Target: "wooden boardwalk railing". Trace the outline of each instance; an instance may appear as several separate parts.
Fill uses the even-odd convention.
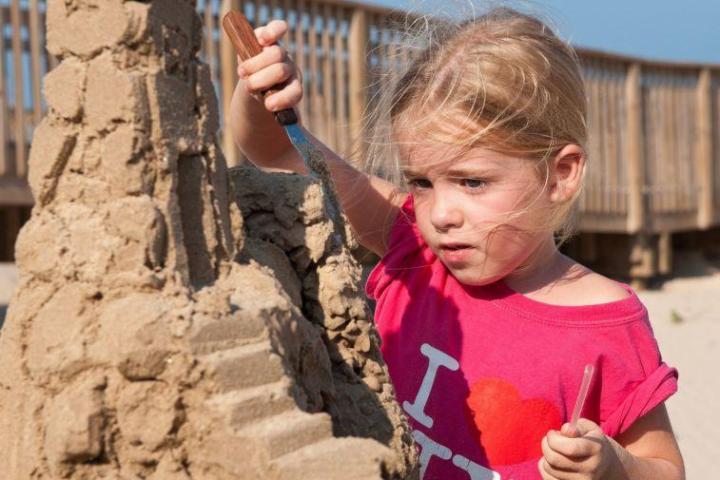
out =
[[[590,232],[649,233],[704,229],[720,224],[720,66],[656,62],[580,49],[589,98],[589,158],[585,190],[580,200],[581,230]],[[224,117],[235,83],[235,57],[231,46],[219,29],[219,18],[229,9],[242,9],[254,23],[265,23],[271,18],[286,18],[291,27],[284,41],[303,73],[306,96],[300,107],[304,123],[325,142],[342,153],[348,154],[361,133],[362,118],[367,104],[372,101],[374,80],[410,56],[394,42],[398,34],[389,20],[403,18],[403,13],[340,0],[198,0],[197,8],[204,22],[203,56],[211,67]],[[0,205],[28,205],[33,202],[26,184],[28,150],[34,126],[39,122],[45,108],[40,93],[41,77],[57,63],[44,49],[44,0],[0,0],[0,117]],[[240,156],[227,132],[223,137],[225,155],[233,165]]]

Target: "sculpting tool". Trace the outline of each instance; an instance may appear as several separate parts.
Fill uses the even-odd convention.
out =
[[[570,422],[573,427],[575,428],[582,412],[590,385],[594,372],[594,366],[591,364],[587,364],[584,369],[584,375],[575,405]]]
[[[344,225],[337,206],[337,202],[330,174],[324,155],[320,149],[313,145],[299,126],[297,115],[293,109],[286,109],[274,113],[275,119],[285,130],[292,144],[301,156],[310,176],[319,180],[322,186],[327,214],[335,225],[337,234],[334,239],[342,241],[344,237]],[[225,15],[222,22],[224,29],[232,42],[241,60],[244,61],[261,53],[262,48],[257,39],[253,28],[245,16],[240,11],[232,10]],[[264,97],[276,92],[276,89],[271,89],[262,93]]]

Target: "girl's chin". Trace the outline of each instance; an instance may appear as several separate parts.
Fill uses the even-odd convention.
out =
[[[485,274],[485,272],[472,271],[472,268],[462,269],[458,269],[448,268],[458,282],[468,286],[485,286],[496,282],[508,275],[506,273],[500,274]]]

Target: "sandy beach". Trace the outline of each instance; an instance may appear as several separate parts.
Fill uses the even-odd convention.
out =
[[[709,271],[700,276],[676,278],[665,283],[660,290],[648,290],[638,294],[647,307],[663,358],[668,364],[677,368],[679,372],[679,391],[667,401],[667,407],[685,461],[688,480],[713,479],[720,478],[720,468],[715,457],[719,452],[720,432],[716,427],[720,421],[720,407],[716,398],[720,391],[720,376],[716,370],[720,364],[720,271]]]
[[[667,406],[686,463],[687,479],[694,480],[720,478],[720,467],[715,461],[720,441],[720,432],[716,427],[720,421],[720,410],[716,395],[720,394],[720,376],[715,369],[720,365],[720,269],[689,260],[684,273],[689,274],[667,281],[658,289],[643,291],[638,294],[648,308],[651,320],[664,360],[679,370],[679,392],[668,400]],[[0,325],[6,307],[17,280],[17,272],[13,264],[0,264]]]

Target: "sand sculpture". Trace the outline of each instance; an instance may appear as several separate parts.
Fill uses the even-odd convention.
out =
[[[30,222],[22,229],[16,251],[21,276],[0,337],[0,469],[3,479],[342,479],[414,478],[417,456],[378,351],[378,343],[359,285],[360,269],[350,254],[350,235],[339,245],[331,240],[341,233],[325,218],[320,184],[300,175],[270,175],[248,167],[228,172],[217,142],[218,110],[208,68],[198,60],[201,28],[193,0],[120,1],[57,0],[48,2],[48,49],[63,60],[45,79],[44,90],[50,111],[35,132],[31,154],[30,180],[36,202]]]

